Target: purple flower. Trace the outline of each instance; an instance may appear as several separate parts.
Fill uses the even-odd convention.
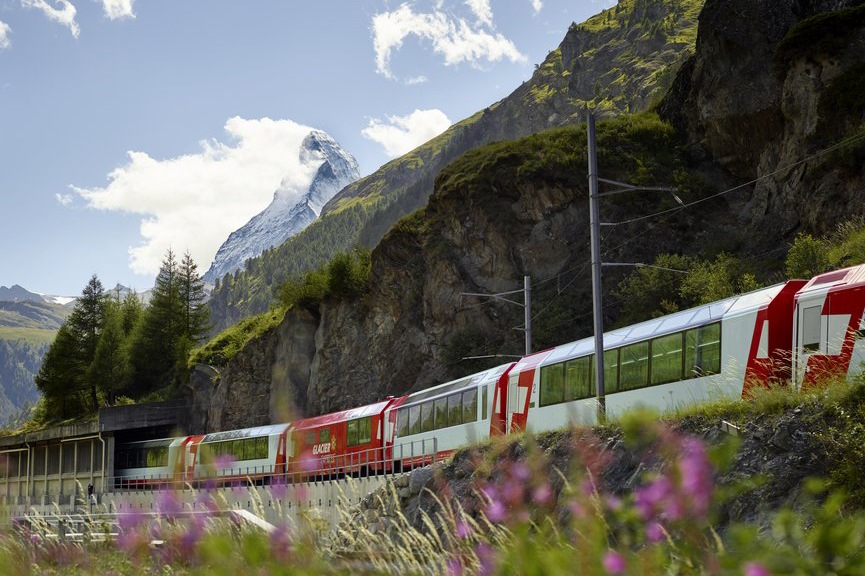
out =
[[[626,569],[626,563],[624,557],[615,551],[608,551],[604,556],[602,560],[603,567],[608,574],[613,575],[619,575],[624,573]]]
[[[696,439],[684,439],[682,443],[682,455],[679,464],[683,492],[689,496],[692,514],[702,516],[708,512],[713,490],[713,469],[708,459],[704,445]]]
[[[487,508],[486,515],[489,521],[495,523],[500,523],[504,521],[506,517],[506,508],[500,500],[492,500]]]
[[[756,562],[749,562],[744,565],[743,572],[744,576],[772,576],[769,570],[761,564]]]
[[[521,482],[525,482],[531,478],[531,471],[524,463],[518,462],[512,466],[511,471],[511,476],[515,479]]]
[[[447,567],[449,576],[461,576],[463,572],[463,567],[462,563],[459,558],[449,558],[447,561]]]
[[[567,506],[569,510],[574,517],[579,518],[586,518],[587,514],[586,510],[582,503],[574,500],[569,502]]]
[[[655,521],[650,521],[646,527],[646,536],[649,541],[654,543],[659,542],[665,538],[665,532],[663,526],[659,523]]]
[[[271,549],[275,557],[284,561],[289,560],[291,554],[292,542],[290,528],[285,524],[279,524],[270,536]]]
[[[165,516],[177,516],[183,509],[183,505],[177,493],[173,490],[164,490],[159,492],[156,503],[157,512]]]
[[[475,553],[478,559],[480,566],[478,572],[478,576],[489,576],[494,573],[496,567],[494,551],[490,545],[484,542],[480,542],[475,548]]]
[[[549,503],[552,499],[553,493],[552,489],[548,483],[545,483],[535,488],[532,495],[532,499],[535,504],[544,505]]]
[[[668,500],[672,492],[672,484],[669,478],[665,476],[661,476],[635,492],[635,506],[640,514],[645,519],[653,518],[658,511],[663,508],[663,504]]]
[[[461,520],[456,523],[455,530],[455,535],[459,538],[465,539],[472,535],[472,528],[466,521]]]

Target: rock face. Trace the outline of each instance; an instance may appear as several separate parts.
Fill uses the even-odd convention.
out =
[[[837,223],[849,219],[863,198],[861,162],[858,166],[825,164],[826,155],[820,154],[803,162],[808,156],[851,137],[862,121],[862,96],[853,96],[852,78],[861,77],[865,39],[865,16],[859,2],[839,0],[733,1],[708,1],[701,15],[696,54],[685,66],[659,110],[688,136],[694,152],[705,156],[733,176],[735,182],[749,182],[750,198],[742,210],[753,233],[762,241],[789,236],[799,228],[818,234],[833,230]],[[837,106],[839,93],[847,95],[839,100],[848,106]]]
[[[556,306],[532,309],[535,315],[555,313],[546,342],[563,342],[590,333],[587,190],[582,152],[563,169],[542,170],[552,150],[532,147],[529,139],[513,148],[490,146],[473,167],[470,152],[441,172],[427,209],[397,223],[372,253],[373,272],[368,292],[357,298],[324,300],[298,328],[288,318],[278,332],[262,340],[258,363],[247,376],[241,366],[252,351],[221,371],[219,387],[226,387],[226,400],[211,403],[208,427],[219,420],[224,427],[249,425],[271,415],[267,389],[286,381],[297,407],[309,415],[361,405],[482,369],[462,359],[477,349],[522,354],[521,309],[501,302],[483,303],[462,294],[502,292],[521,289],[523,275],[545,280],[537,293]],[[711,182],[700,208],[684,211],[653,228],[650,242],[643,224],[621,227],[629,240],[608,249],[605,261],[648,262],[659,252],[716,253],[721,250],[754,254],[780,253],[798,230],[821,234],[849,217],[865,198],[863,145],[856,138],[863,121],[865,90],[848,90],[863,78],[865,8],[844,8],[855,3],[811,0],[709,0],[702,13],[695,55],[682,68],[659,110],[679,131],[683,143],[652,144],[656,148],[684,148],[690,171]],[[296,332],[315,335],[307,358],[294,363],[310,372],[293,380],[266,380],[276,365],[279,341],[290,342]],[[606,217],[611,221],[657,212],[662,206],[640,197],[608,201]],[[235,398],[255,397],[253,392],[233,396],[232,387],[255,385],[262,393],[255,415],[226,417],[237,408]],[[549,135],[550,142],[574,137],[561,150],[580,148],[574,132]],[[584,50],[577,35],[568,34],[573,47],[562,50],[562,56]],[[815,152],[839,142],[855,144],[834,154]],[[605,288],[616,284],[615,272],[605,272]],[[607,170],[609,178],[625,180],[630,176]],[[613,149],[606,167],[622,154]],[[735,193],[707,196],[735,188]]]
[[[324,205],[344,187],[359,178],[358,165],[355,159],[327,134],[317,130],[312,132],[303,140],[300,151],[300,161],[302,165],[319,165],[306,190],[299,190],[296,184],[285,182],[275,193],[271,204],[242,227],[231,234],[218,251],[210,268],[202,277],[206,282],[214,283],[217,279],[242,267],[246,260],[259,255],[267,249],[280,245],[288,238],[301,231],[318,217]]]
[[[290,311],[278,329],[268,334],[240,352],[230,364],[221,369],[199,365],[193,372],[190,382],[190,393],[192,400],[192,414],[191,431],[208,432],[235,429],[289,421],[308,411],[306,393],[309,386],[310,364],[315,352],[314,342],[318,318],[306,311]]]

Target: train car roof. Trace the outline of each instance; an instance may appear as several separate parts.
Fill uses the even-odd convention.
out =
[[[847,288],[865,283],[865,264],[863,264],[821,274],[814,277],[810,280],[797,292],[797,296],[812,293],[818,293],[824,291],[829,291],[838,288]]]
[[[261,437],[281,434],[288,428],[289,424],[281,424],[271,425],[242,429],[211,433],[204,436],[200,443],[206,443],[256,437]]]
[[[783,289],[786,283],[781,283],[775,285],[646,321],[604,333],[604,349],[611,349],[704,325],[758,310],[768,305]],[[558,346],[551,350],[547,357],[536,363],[551,364],[565,359],[586,356],[594,353],[594,337],[590,337]]]
[[[143,448],[166,447],[171,447],[179,445],[186,439],[186,435],[182,437],[154,439],[149,440],[137,441],[118,443],[118,448],[124,447]]]
[[[376,403],[332,413],[302,419],[292,422],[291,427],[292,431],[296,431],[309,429],[331,425],[356,419],[380,414],[397,399],[393,398],[390,398]]]
[[[400,407],[421,402],[436,397],[445,396],[456,391],[478,386],[489,381],[495,381],[510,367],[515,363],[512,362],[507,364],[502,365],[474,374],[412,393],[406,396]]]

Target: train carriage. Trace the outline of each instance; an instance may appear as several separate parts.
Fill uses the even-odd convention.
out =
[[[743,397],[758,380],[781,379],[788,374],[793,296],[804,282],[791,281],[608,332],[604,336],[604,370],[606,410],[613,417],[639,404],[662,411],[723,397]],[[570,424],[591,425],[597,421],[597,407],[594,372],[594,338],[586,338],[523,358],[511,372],[508,383],[509,421],[511,432],[525,428],[535,431],[554,429]]]
[[[299,420],[291,425],[291,455],[289,461],[289,472],[293,478],[328,477],[347,474],[362,475],[390,470],[390,443],[386,436],[384,412],[388,408],[402,399],[396,398],[389,399],[361,407]]]
[[[115,474],[115,487],[119,489],[151,489],[183,480],[185,453],[185,447],[188,441],[187,436],[178,438],[167,438],[123,443],[118,445],[115,452],[114,466]]]
[[[793,365],[794,383],[799,387],[811,387],[825,377],[843,376],[862,371],[865,354],[863,311],[865,307],[865,264],[817,275],[799,290],[795,297],[793,344]]]
[[[193,441],[187,443],[187,460],[193,466],[187,466],[186,477],[188,481],[199,481],[203,479],[216,479],[221,483],[235,481],[245,481],[260,482],[276,474],[284,473],[286,469],[287,439],[289,424],[273,425],[219,432],[195,437]]]
[[[494,409],[504,407],[494,401],[500,381],[506,380],[508,372],[515,363],[510,363],[408,395],[393,411],[396,415],[396,427],[393,442],[393,458],[398,469],[405,469],[445,457],[460,447],[483,440],[500,431],[498,424],[502,415],[498,411],[494,416]]]

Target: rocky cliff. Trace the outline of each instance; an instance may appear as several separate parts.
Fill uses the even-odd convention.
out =
[[[662,114],[687,134],[694,154],[704,154],[740,182],[750,182],[748,204],[742,211],[753,234],[767,243],[801,229],[823,234],[859,211],[863,198],[862,127],[865,97],[861,91],[865,42],[865,8],[856,0],[804,0],[777,2],[708,2],[701,16],[696,53],[683,70],[661,107]]]
[[[644,262],[663,250],[712,256],[722,250],[750,254],[767,274],[777,269],[791,236],[798,230],[820,233],[856,210],[863,190],[862,154],[863,90],[850,90],[861,82],[863,20],[857,2],[709,0],[701,15],[695,55],[682,68],[660,109],[664,122],[651,115],[628,116],[598,124],[599,165],[604,177],[641,184],[676,184],[689,209],[670,212],[657,219],[620,225],[605,235],[605,261]],[[583,129],[566,127],[514,141],[492,144],[463,155],[440,174],[428,206],[395,226],[372,253],[373,274],[367,293],[352,299],[329,299],[314,308],[315,334],[308,378],[294,381],[296,407],[306,413],[319,413],[353,406],[438,382],[481,367],[463,357],[491,353],[519,354],[522,350],[521,309],[501,302],[483,303],[463,293],[492,293],[521,288],[523,274],[533,277],[533,315],[537,320],[535,349],[589,334],[590,324],[585,136]],[[605,199],[602,220],[620,222],[670,209],[671,198],[640,194]],[[229,404],[213,404],[208,411],[222,414],[222,427],[241,427],[269,420],[273,411],[261,411],[246,420],[227,416]],[[272,355],[261,358],[260,375],[281,363]],[[605,289],[616,284],[616,272],[605,272]],[[234,385],[223,372],[217,384],[229,391]],[[615,301],[605,311],[611,320],[616,312]],[[290,319],[279,330],[292,334]]]

